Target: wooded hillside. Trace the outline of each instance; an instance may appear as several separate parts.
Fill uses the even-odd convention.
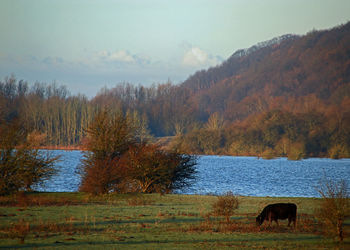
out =
[[[350,23],[329,30],[319,31],[312,31],[303,36],[287,35],[260,43],[250,48],[237,51],[221,65],[197,72],[181,84],[175,86],[171,82],[146,87],[123,83],[111,89],[102,89],[91,101],[82,95],[72,96],[66,88],[52,84],[36,83],[30,87],[28,83],[11,76],[0,82],[0,118],[4,121],[8,121],[15,117],[25,120],[27,125],[44,136],[44,145],[79,145],[84,137],[86,128],[96,112],[107,107],[111,111],[120,110],[134,122],[139,124],[139,137],[160,136],[176,136],[176,144],[187,153],[255,155],[271,156],[278,155],[300,158],[306,156],[350,157]]]

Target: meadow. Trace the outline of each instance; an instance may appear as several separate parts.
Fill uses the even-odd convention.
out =
[[[350,220],[345,221],[345,238],[343,243],[339,243],[323,234],[319,224],[314,216],[314,212],[320,202],[319,198],[301,198],[239,197],[239,207],[228,223],[221,217],[212,215],[212,204],[218,200],[216,196],[170,194],[166,195],[154,194],[112,194],[101,196],[93,196],[82,193],[20,193],[16,195],[0,197],[0,248],[8,248],[81,249],[209,249],[242,248],[297,249],[331,249],[335,248],[350,249]],[[273,224],[270,228],[266,222],[259,228],[255,223],[255,218],[264,206],[276,202],[292,202],[298,205],[298,219],[296,228],[287,227],[287,221],[281,221],[279,226]]]

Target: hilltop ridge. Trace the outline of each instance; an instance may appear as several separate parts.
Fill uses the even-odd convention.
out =
[[[237,51],[220,65],[206,70],[202,70],[197,72],[182,83],[182,87],[190,90],[193,95],[192,101],[205,97],[206,101],[201,108],[208,110],[208,114],[215,112],[229,113],[228,109],[241,108],[239,104],[249,101],[245,98],[254,98],[250,102],[256,101],[257,95],[266,99],[279,96],[287,97],[301,97],[314,94],[319,99],[332,103],[341,102],[345,96],[349,96],[350,92],[350,22],[329,30],[319,31],[313,31],[303,36],[287,35],[272,39],[266,42],[260,43],[250,48]]]

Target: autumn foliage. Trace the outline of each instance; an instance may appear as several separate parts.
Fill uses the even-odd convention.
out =
[[[192,156],[177,153],[176,151],[165,151],[156,145],[137,141],[134,132],[134,128],[122,114],[109,115],[106,111],[102,111],[96,118],[88,130],[88,136],[85,143],[87,150],[81,168],[82,182],[79,190],[96,194],[115,192],[123,193],[128,192],[137,192],[150,193],[154,192],[165,193],[169,193],[176,189],[188,186],[194,177],[195,171],[194,167],[196,163],[195,158]]]
[[[296,113],[286,110],[278,109],[264,112],[258,115],[254,115],[241,122],[237,122],[219,129],[209,129],[205,127],[194,130],[177,139],[178,146],[183,150],[189,153],[198,154],[212,154],[247,155],[260,156],[265,158],[282,157],[287,157],[292,160],[298,160],[306,157],[317,156],[336,158],[350,157],[350,112],[346,104],[340,108],[330,107],[324,110],[328,110],[326,114],[316,111],[305,113]]]

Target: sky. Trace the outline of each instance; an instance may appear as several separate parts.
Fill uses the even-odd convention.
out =
[[[0,0],[0,80],[13,74],[18,79],[24,79],[30,83],[39,82],[64,84],[73,94],[81,93],[93,98],[103,87],[111,88],[119,83],[124,82],[147,86],[167,82],[180,83],[197,71],[218,65],[239,49],[243,49],[284,34],[292,34],[303,35],[312,30],[328,29],[350,21],[350,0],[162,0]]]

